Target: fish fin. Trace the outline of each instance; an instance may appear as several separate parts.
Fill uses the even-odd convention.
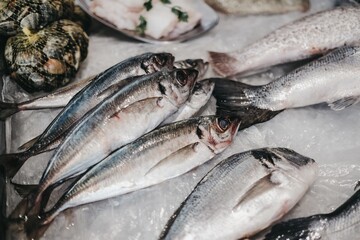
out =
[[[17,104],[12,103],[0,102],[0,120],[7,120],[5,119],[12,115],[19,111],[20,111],[17,105]]]
[[[111,85],[100,93],[99,93],[97,97],[103,99],[104,99],[109,96],[113,94],[121,89],[125,86],[132,82],[137,81],[135,80],[144,76],[142,75],[138,75],[140,76],[134,76],[124,79],[119,82],[115,84]]]
[[[30,140],[22,145],[18,148],[19,151],[23,151],[27,150],[31,147],[32,147],[35,142],[40,138],[40,135]]]
[[[5,169],[5,173],[8,178],[13,178],[25,162],[27,160],[27,156],[26,152],[22,152],[18,153],[6,154],[0,155],[0,165],[2,165]]]
[[[236,65],[237,67],[238,62],[235,58],[231,56],[227,53],[215,52],[209,51],[209,61],[211,65],[212,65],[215,72],[221,76],[225,77],[226,76],[232,76],[237,74]]]
[[[354,191],[357,191],[360,187],[360,180],[358,181],[357,182],[354,188]]]
[[[276,224],[272,227],[270,232],[265,236],[264,240],[270,240],[274,239],[281,240],[287,240],[310,239],[316,229],[312,229],[311,225],[315,222],[321,224],[321,220],[327,218],[323,215],[313,215],[315,216],[306,217],[302,218],[294,219]],[[322,226],[318,225],[320,226],[316,226],[318,230],[320,230]],[[321,231],[316,231],[319,233]]]
[[[354,97],[348,97],[341,99],[338,100],[331,103],[329,103],[330,108],[336,111],[345,109],[346,108],[359,102],[360,101],[360,97],[358,96]]]
[[[38,184],[30,184],[28,185],[11,182],[11,183],[14,187],[14,188],[19,195],[23,198],[25,198],[29,196],[29,194],[33,193],[38,187]]]
[[[197,142],[198,143],[190,144],[180,149],[175,152],[164,158],[152,167],[144,176],[155,175],[155,177],[158,173],[158,171],[170,169],[176,167],[178,167],[185,163],[188,158],[185,157],[189,155],[188,153],[190,152],[194,152],[196,147],[199,143]],[[187,170],[191,172],[191,169]]]
[[[252,185],[250,189],[242,196],[234,207],[233,209],[236,210],[240,209],[240,205],[245,203],[253,201],[254,198],[255,200],[257,196],[265,193],[272,189],[275,185],[278,185],[278,183],[272,181],[271,176],[272,176],[271,171],[269,174],[260,179]]]
[[[213,94],[217,101],[217,115],[228,115],[238,117],[240,118],[241,122],[239,129],[240,130],[244,129],[258,123],[262,123],[271,119],[282,111],[273,111],[266,109],[261,109],[257,107],[253,104],[256,96],[251,94],[247,95],[245,92],[247,91],[251,92],[258,88],[257,86],[253,86],[223,78],[215,78],[211,79],[215,82],[215,86]]]

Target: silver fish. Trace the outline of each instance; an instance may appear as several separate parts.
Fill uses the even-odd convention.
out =
[[[232,119],[224,117],[206,116],[186,120],[167,125],[151,132],[114,152],[101,162],[92,168],[76,182],[70,188],[60,199],[49,212],[40,217],[42,224],[49,224],[59,213],[68,208],[109,198],[141,189],[181,175],[200,165],[209,160],[217,154],[223,151],[231,144],[240,123],[239,119]]]
[[[62,108],[66,106],[73,96],[86,86],[93,80],[95,76],[92,76],[81,81],[75,82],[61,88],[60,88],[53,92],[30,100],[18,103],[14,103],[0,102],[0,119],[4,120],[11,115],[19,111],[30,110],[48,109],[55,108]]]
[[[212,92],[214,88],[215,84],[213,81],[208,80],[204,80],[196,83],[192,92],[189,98],[185,103],[184,105],[180,107],[178,111],[165,120],[161,125],[163,125],[174,122],[186,119],[191,117],[195,115],[209,100],[212,95]]]
[[[132,80],[129,76],[133,76],[155,72],[163,68],[172,69],[174,57],[168,53],[147,53],[130,58],[119,63],[96,76],[94,80],[74,96],[64,109],[59,114],[44,131],[29,149],[21,153],[2,155],[0,157],[0,162],[6,169],[7,176],[12,178],[28,158],[41,152],[60,137],[68,132],[70,128],[90,110],[119,88],[128,84],[128,81]],[[126,77],[127,81],[123,81]]]
[[[277,14],[289,12],[294,11],[300,11],[304,12],[308,10],[310,6],[309,0],[290,0],[292,1],[286,0],[229,0],[225,1],[219,0],[205,0],[209,5],[218,10],[225,13],[235,13],[239,15],[267,14]]]
[[[16,103],[12,103],[0,102],[0,120],[4,120],[11,115],[19,111],[28,110],[48,109],[55,108],[62,108],[66,106],[72,98],[77,93],[91,82],[94,80],[95,76],[92,76],[81,81],[75,82],[59,89],[51,93],[44,96],[38,97],[24,102]],[[174,63],[174,67],[182,69],[186,69],[193,68],[199,72],[198,79],[201,79],[205,74],[208,68],[208,63],[203,61],[202,59],[186,59]],[[20,150],[26,150],[24,149],[19,149]]]
[[[355,239],[360,233],[360,189],[354,195],[334,211],[327,214],[320,214],[302,218],[294,219],[274,225],[269,233],[265,236],[265,240],[298,240],[302,239],[311,240],[342,240]]]
[[[48,187],[81,174],[89,168],[102,160],[114,150],[134,140],[158,126],[162,121],[175,112],[187,100],[194,85],[197,75],[197,71],[192,69],[177,69],[173,71],[164,70],[147,75],[135,77],[137,80],[131,80],[128,85],[107,98],[94,109],[85,116],[69,133],[50,159],[41,179],[34,198],[34,205],[40,204],[43,193]]]
[[[170,239],[174,240],[185,239],[219,239],[223,240],[230,239],[239,239],[249,237],[265,228],[288,212],[302,197],[315,179],[317,166],[313,160],[288,149],[282,148],[267,148],[254,150],[234,155],[222,161],[209,172],[197,185],[192,192],[180,206],[168,222],[159,239]]]
[[[360,46],[347,46],[334,50],[325,56],[307,64],[280,78],[268,84],[261,86],[252,86],[223,79],[215,79],[216,83],[213,95],[217,98],[218,108],[219,112],[231,113],[241,113],[250,109],[266,109],[270,111],[280,111],[287,108],[292,108],[301,107],[326,102],[333,110],[340,110],[358,102],[360,97]]]
[[[271,66],[286,62],[293,61],[324,53],[332,49],[346,45],[350,45],[360,40],[360,29],[352,26],[358,26],[360,23],[360,7],[339,7],[334,9],[321,12],[311,15],[279,28],[262,39],[250,45],[242,50],[227,53],[209,52],[210,56],[210,63],[216,72],[222,76],[230,76],[238,74],[244,74]]]

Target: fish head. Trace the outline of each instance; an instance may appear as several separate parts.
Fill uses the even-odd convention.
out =
[[[173,69],[174,59],[175,59],[173,55],[169,53],[154,53],[149,56],[142,61],[141,66],[147,74],[159,71],[162,69],[166,68],[169,69]]]
[[[224,116],[210,116],[208,117],[204,117],[197,129],[196,132],[201,141],[207,146],[216,154],[217,154],[223,151],[229,146],[230,146],[238,130],[241,121],[237,118]]]
[[[200,108],[204,105],[206,104],[206,103],[210,98],[215,85],[216,84],[212,81],[208,80],[203,80],[205,81],[196,82],[191,95],[191,98],[188,105],[196,109]]]
[[[204,76],[208,69],[209,63],[204,61],[203,59],[185,59],[187,60],[178,61],[174,63],[174,67],[177,68],[187,69],[191,68],[196,70],[199,72],[198,79],[200,79]]]
[[[173,105],[179,107],[186,102],[190,95],[193,89],[198,73],[198,71],[191,69],[175,69],[175,70],[168,72],[165,77],[160,80],[159,85],[159,89],[162,95],[168,99]]]

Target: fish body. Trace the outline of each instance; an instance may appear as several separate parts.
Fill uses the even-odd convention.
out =
[[[145,133],[152,130],[173,113],[186,101],[194,85],[197,75],[197,71],[192,69],[186,70],[177,69],[173,71],[164,70],[143,76],[137,77],[136,81],[131,81],[128,85],[107,98],[92,111],[87,114],[82,121],[77,124],[67,135],[63,142],[56,150],[48,164],[39,183],[35,199],[35,204],[39,204],[43,192],[48,187],[52,185],[78,175],[87,170],[88,168],[102,160],[114,150],[128,143],[133,141]]]
[[[196,83],[192,92],[189,98],[185,103],[184,105],[180,107],[178,111],[165,120],[162,124],[162,125],[186,119],[191,117],[195,115],[209,100],[212,95],[212,92],[214,88],[215,84],[215,83],[209,80],[205,80]]]
[[[326,240],[342,240],[355,239],[360,233],[360,189],[355,194],[333,212],[326,214],[320,214],[302,218],[294,219],[279,223],[273,226],[270,233],[265,236],[265,240],[301,240],[299,239],[315,240],[319,239]]]
[[[44,96],[38,97],[24,102],[16,103],[10,103],[0,102],[0,119],[4,120],[11,115],[19,111],[28,110],[32,110],[57,108],[61,108],[65,107],[73,97],[95,79],[95,76],[92,76],[81,81],[78,81],[58,89],[55,91]],[[193,68],[199,72],[198,80],[202,78],[206,72],[208,68],[208,63],[203,61],[202,59],[186,59],[174,63],[174,67],[182,69],[188,69]],[[140,71],[137,73],[134,74],[146,74]]]
[[[247,238],[260,231],[279,219],[293,207],[301,198],[315,179],[317,167],[314,161],[291,150],[282,148],[267,148],[254,150],[234,155],[222,161],[209,172],[197,185],[192,192],[180,206],[168,222],[159,239],[170,239],[174,240],[185,239],[238,239]]]
[[[41,152],[60,137],[67,133],[72,126],[77,122],[89,111],[115,91],[117,91],[123,86],[127,85],[131,78],[127,78],[129,77],[158,71],[162,68],[172,68],[174,58],[171,54],[165,53],[160,53],[156,54],[150,53],[146,53],[123,61],[96,76],[93,81],[74,96],[66,106],[35,141],[33,145],[26,151],[21,153],[9,156],[3,154],[0,159],[1,164],[9,166],[7,173],[11,178],[28,158]],[[127,81],[122,80],[127,79]]]
[[[356,27],[360,24],[360,7],[339,7],[334,9],[316,13],[279,28],[260,40],[239,51],[235,51],[231,53],[224,53],[210,52],[210,62],[216,72],[222,76],[231,76],[239,74],[245,74],[275,65],[287,62],[294,61],[325,53],[332,49],[346,45],[350,45],[359,41],[360,37],[360,29]]]
[[[225,13],[235,13],[239,15],[267,14],[275,14],[284,13],[292,11],[301,11],[303,12],[308,10],[310,6],[309,0],[294,0],[290,1],[286,0],[241,0],[230,0],[226,1],[216,0],[206,0],[206,3],[218,10]]]
[[[228,147],[231,143],[237,131],[240,121],[237,119],[229,119],[224,117],[206,116],[186,120],[167,125],[151,132],[114,152],[101,162],[92,168],[87,172],[67,191],[50,212],[47,213],[44,219],[44,224],[51,222],[56,215],[65,209],[76,206],[105,199],[127,193],[150,186],[181,175],[204,163]]]
[[[348,46],[336,49],[324,56],[307,64],[268,84],[260,86],[252,86],[223,79],[217,79],[214,91],[214,96],[218,99],[217,103],[220,109],[231,112],[243,111],[250,108],[263,109],[267,109],[270,111],[280,111],[284,109],[301,107],[325,102],[329,104],[332,109],[339,110],[358,102],[360,95],[360,78],[358,77],[360,73],[360,46]]]

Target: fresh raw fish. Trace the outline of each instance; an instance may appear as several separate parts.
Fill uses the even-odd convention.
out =
[[[342,240],[355,239],[354,237],[360,235],[360,190],[357,190],[353,196],[331,213],[325,214],[320,214],[307,217],[299,218],[279,223],[272,227],[271,232],[265,236],[265,240],[298,240],[302,239],[311,240],[315,240],[319,239],[324,240]]]
[[[360,7],[352,6],[340,7],[334,9],[321,12],[308,16],[284,26],[278,29],[256,42],[241,50],[227,53],[209,52],[210,56],[210,62],[216,72],[222,76],[230,76],[240,74],[245,74],[285,62],[294,61],[325,53],[330,50],[339,47],[352,44],[360,41],[360,28],[356,27],[360,24]]]
[[[345,108],[358,102],[360,95],[360,46],[346,46],[335,50],[320,58],[303,66],[272,82],[261,86],[252,86],[224,79],[215,79],[216,84],[213,95],[217,98],[218,111],[228,113],[241,114],[252,109],[259,109],[273,111],[280,111],[284,109],[300,107],[326,102],[333,110],[340,110]]]
[[[202,179],[169,220],[159,239],[169,239],[174,240],[189,239],[238,239],[247,238],[264,229],[289,211],[302,197],[314,181],[317,173],[317,164],[311,159],[285,148],[268,148],[254,150],[234,155],[224,160],[217,165]]]
[[[20,153],[0,155],[0,164],[4,165],[7,169],[6,173],[8,177],[12,178],[25,161],[30,157],[44,151],[61,137],[69,131],[75,123],[79,121],[85,114],[123,85],[127,85],[128,82],[134,78],[127,77],[155,72],[163,68],[172,69],[174,58],[170,53],[146,53],[128,59],[121,62],[96,76],[94,80],[73,97],[67,105],[37,139],[33,139],[28,150]],[[127,81],[123,81],[126,77]]]
[[[142,76],[135,77],[137,81],[131,80],[130,84],[116,92],[107,98],[94,109],[85,115],[84,119],[75,126],[67,135],[63,142],[56,150],[49,162],[39,182],[39,186],[34,194],[35,213],[41,203],[41,199],[44,191],[49,187],[55,186],[67,179],[75,177],[84,172],[90,167],[101,161],[113,151],[122,146],[133,141],[144,134],[152,130],[173,113],[187,100],[194,85],[197,75],[197,71],[190,69],[177,69],[172,71],[165,70]]]
[[[32,221],[39,221],[40,226],[48,224],[61,212],[65,209],[105,199],[124,194],[157,184],[169,179],[179,176],[193,169],[209,160],[226,149],[232,142],[233,138],[236,134],[240,123],[239,119],[231,119],[223,117],[208,116],[185,120],[167,125],[151,132],[145,135],[133,142],[114,152],[101,162],[92,168],[70,187],[68,191],[64,194],[51,210],[37,218],[32,218],[29,215],[29,220],[26,224],[33,225]]]

